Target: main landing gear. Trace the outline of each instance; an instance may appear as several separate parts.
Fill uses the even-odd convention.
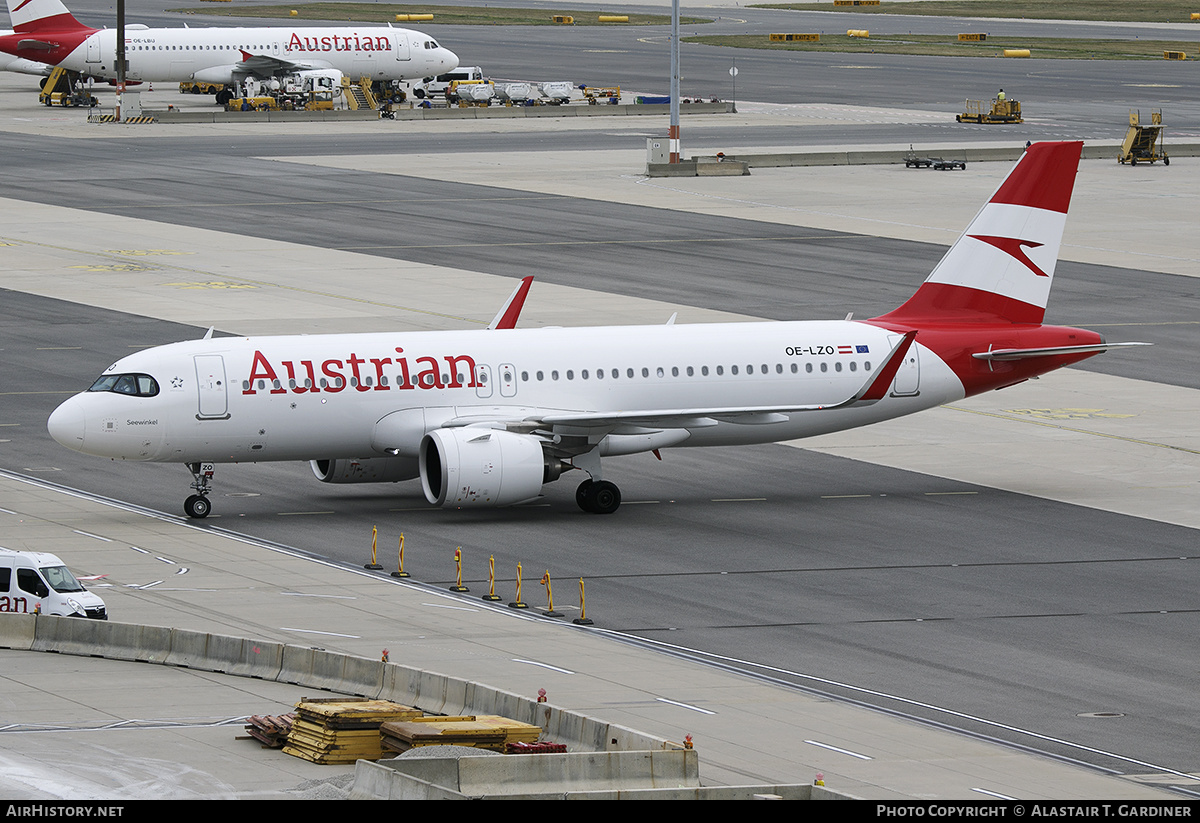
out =
[[[578,486],[576,493],[576,502],[583,511],[594,514],[611,514],[617,510],[621,502],[621,494],[619,488],[613,483],[601,479],[601,463],[599,447],[595,446],[589,451],[572,458],[570,465],[587,473],[590,477]]]
[[[614,483],[607,481],[596,481],[589,479],[581,483],[576,492],[577,503],[583,511],[595,514],[611,514],[617,510],[621,502],[621,494],[619,489]]]
[[[210,485],[216,467],[211,463],[188,463],[187,467],[194,477],[191,486],[197,493],[186,498],[183,505],[185,514],[190,518],[201,519],[207,517],[211,511],[211,503],[207,497],[211,490]]]

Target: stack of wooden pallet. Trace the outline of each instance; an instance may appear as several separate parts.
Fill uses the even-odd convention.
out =
[[[385,722],[380,728],[383,748],[388,751],[403,752],[411,748],[435,745],[454,745],[502,751],[507,743],[537,743],[541,731],[539,727],[502,717],[490,715],[427,717]]]
[[[284,752],[319,764],[339,764],[352,763],[359,759],[377,760],[382,757],[380,726],[385,723],[411,720],[420,717],[421,712],[416,709],[387,701],[348,698],[338,699],[303,700],[296,705],[296,716]]]

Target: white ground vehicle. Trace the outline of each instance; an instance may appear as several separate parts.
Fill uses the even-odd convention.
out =
[[[484,79],[482,68],[477,66],[471,67],[460,67],[450,72],[430,78],[426,78],[423,85],[417,84],[413,94],[419,99],[429,98],[438,99],[443,98],[447,90],[454,81],[480,81]]]
[[[0,548],[0,613],[8,612],[80,617],[107,620],[106,606],[100,597],[85,589],[56,555],[39,552],[21,552]]]

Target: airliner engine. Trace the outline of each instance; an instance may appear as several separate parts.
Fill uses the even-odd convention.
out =
[[[431,504],[461,507],[491,507],[511,505],[536,498],[543,483],[557,478],[563,466],[557,460],[547,462],[540,441],[532,436],[495,429],[469,427],[433,430],[422,439],[419,458],[420,476],[426,497]]]

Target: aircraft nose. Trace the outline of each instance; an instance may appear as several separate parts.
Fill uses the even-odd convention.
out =
[[[443,68],[441,73],[452,71],[460,65],[460,60],[456,53],[455,53],[443,47],[441,47]]]
[[[50,416],[47,422],[47,428],[53,439],[63,446],[76,451],[81,451],[83,447],[86,421],[83,398],[77,395],[62,403]]]

